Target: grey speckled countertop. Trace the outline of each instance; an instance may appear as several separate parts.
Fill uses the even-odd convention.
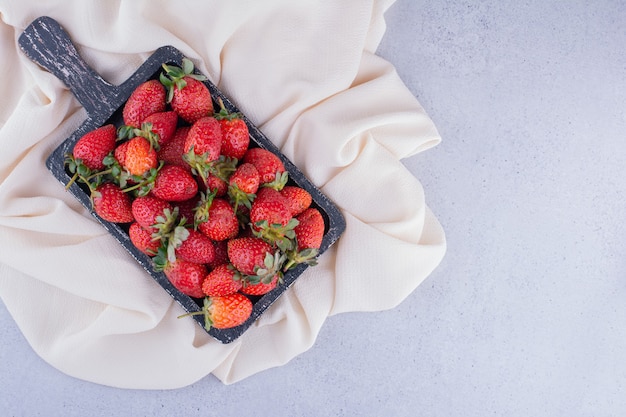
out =
[[[204,415],[239,416],[489,416],[626,416],[626,52],[626,4],[620,1],[566,2],[532,0],[521,2],[449,2],[398,0],[387,13],[388,29],[378,53],[391,62],[436,123],[444,141],[436,148],[405,161],[407,167],[423,182],[428,202],[447,232],[449,250],[441,266],[398,308],[380,313],[351,313],[329,318],[313,348],[282,367],[263,372],[228,388],[210,376],[187,388],[173,391],[129,391],[94,385],[65,376],[42,361],[27,344],[0,303],[0,407],[6,416],[141,416]]]

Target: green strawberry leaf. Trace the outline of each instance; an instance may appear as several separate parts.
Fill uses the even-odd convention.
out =
[[[187,58],[183,58],[182,63],[182,69],[185,75],[186,74],[190,74],[192,73],[194,69],[194,65],[192,61]]]

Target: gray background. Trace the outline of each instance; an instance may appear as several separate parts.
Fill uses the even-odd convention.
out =
[[[379,313],[351,313],[329,318],[313,348],[282,367],[263,372],[233,386],[225,386],[212,376],[184,389],[169,391],[138,391],[109,388],[70,378],[46,364],[33,352],[0,302],[0,407],[2,415],[19,416],[169,416],[173,415],[274,416],[622,416],[626,414],[626,233],[623,219],[626,211],[626,4],[622,1],[580,1],[460,2],[398,0],[387,14],[388,30],[378,53],[395,64],[403,80],[433,118],[444,140],[439,147],[405,161],[407,167],[423,182],[429,204],[446,229],[450,249],[440,267],[396,309]]]

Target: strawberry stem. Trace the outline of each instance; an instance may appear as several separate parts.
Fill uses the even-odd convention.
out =
[[[98,177],[106,175],[112,173],[112,169],[106,169],[108,170],[98,171],[85,178],[86,181],[88,181]]]
[[[177,317],[178,319],[190,316],[204,315],[204,320],[205,324],[204,327],[208,332],[212,326],[213,322],[210,316],[211,315],[210,308],[212,304],[210,297],[205,297],[203,302],[203,306],[201,310],[195,312],[191,312],[181,315]]]
[[[68,190],[76,181],[79,177],[79,174],[76,172],[71,178],[69,182],[66,185],[65,189]]]
[[[160,161],[159,166],[155,168],[150,169],[143,177],[139,176],[133,176],[132,179],[137,181],[135,184],[129,187],[126,187],[127,180],[126,178],[122,179],[122,174],[116,179],[120,186],[125,193],[130,192],[137,191],[137,195],[140,196],[147,195],[154,185],[157,176],[160,170],[164,165],[164,161]]]
[[[298,265],[303,263],[314,267],[317,263],[316,255],[317,256],[319,251],[314,248],[308,248],[298,252],[297,250],[287,251],[287,259],[288,259],[283,268],[285,272],[294,267]]]
[[[222,99],[220,96],[217,100],[220,107],[220,111],[214,114],[214,117],[218,120],[233,120],[240,119],[242,118],[242,114],[237,112],[235,113],[231,113],[226,109]]]

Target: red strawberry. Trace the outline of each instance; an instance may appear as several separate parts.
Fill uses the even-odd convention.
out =
[[[192,313],[188,313],[178,317],[179,318],[192,315],[204,314],[205,329],[209,330],[212,327],[219,329],[233,328],[242,324],[250,317],[253,307],[252,302],[245,296],[239,293],[235,293],[224,296],[205,297],[203,307],[201,311]]]
[[[86,133],[78,140],[74,146],[73,151],[73,155],[74,159],[81,159],[83,164],[88,168],[92,170],[101,170],[105,168],[103,160],[116,146],[116,129],[114,125],[109,124]]]
[[[228,241],[227,248],[230,263],[243,275],[240,279],[243,281],[243,285],[254,285],[260,283],[271,284],[274,279],[281,281],[283,275],[281,270],[288,257],[279,250],[274,251],[270,244],[259,238],[253,237],[239,237]]]
[[[213,261],[215,257],[215,249],[212,240],[205,235],[192,229],[188,229],[188,235],[176,249],[175,252],[176,257],[191,262],[203,264],[207,264]]]
[[[309,208],[295,218],[300,222],[294,229],[298,246],[298,250],[309,248],[319,249],[322,242],[325,227],[324,220],[319,210],[315,208]]]
[[[154,196],[167,201],[182,201],[189,200],[197,194],[198,190],[198,185],[195,178],[185,169],[177,165],[164,165],[159,171],[156,176],[153,187],[150,192]]]
[[[202,285],[202,289],[205,295],[210,296],[223,296],[237,292],[242,288],[242,284],[240,280],[236,280],[235,277],[236,271],[227,264],[222,264],[213,269],[205,278]]]
[[[287,179],[286,176],[286,171],[283,163],[278,156],[268,150],[261,148],[249,148],[246,152],[243,158],[243,162],[247,162],[253,164],[258,170],[262,184],[271,184],[274,188],[281,189],[285,184]]]
[[[158,160],[156,151],[147,139],[139,136],[131,139],[127,142],[129,144],[124,146],[123,153],[121,149],[116,155],[119,163],[132,175],[142,176],[151,169],[157,167]]]
[[[171,105],[172,109],[184,120],[192,124],[201,118],[213,114],[213,105],[210,92],[205,84],[201,82],[207,78],[203,76],[193,73],[194,67],[193,63],[184,57],[181,67],[170,65],[163,65],[165,73],[161,74],[160,81],[168,90],[167,100]]]
[[[166,105],[166,88],[157,80],[149,80],[136,88],[131,94],[123,108],[123,116],[124,124],[136,128],[140,128],[142,123],[147,117],[153,113],[165,111]]]
[[[238,166],[236,170],[229,179],[230,186],[237,186],[238,189],[247,194],[255,194],[258,190],[260,183],[260,177],[258,171],[255,166],[249,163],[243,163]]]
[[[233,205],[235,211],[237,211],[240,204],[250,208],[253,200],[255,199],[260,183],[260,176],[255,166],[249,163],[242,163],[231,176],[229,180],[228,193],[230,200]]]
[[[288,200],[280,194],[280,192],[273,189],[264,187],[259,190],[250,210],[250,220],[257,231],[261,226],[257,223],[264,221],[271,225],[275,224],[285,226],[289,221],[292,218]]]
[[[158,223],[158,218],[163,216],[167,211],[172,212],[173,208],[171,204],[166,201],[153,196],[142,196],[134,199],[131,206],[133,215],[136,221],[144,228],[153,232],[159,231],[152,226]]]
[[[183,293],[191,297],[200,298],[204,296],[202,289],[202,283],[208,271],[204,265],[202,264],[191,262],[181,259],[176,259],[174,262],[168,261],[162,269],[164,273],[174,287]]]
[[[184,153],[187,154],[191,152],[193,147],[193,154],[203,156],[201,162],[209,162],[219,159],[222,143],[222,132],[218,121],[212,117],[203,117],[197,121],[192,125],[185,142]]]
[[[253,295],[257,296],[266,294],[270,291],[274,289],[277,285],[279,281],[279,276],[277,273],[272,279],[269,283],[259,282],[255,284],[251,284],[243,285],[240,291],[244,294],[249,295]]]
[[[173,136],[170,141],[162,145],[157,154],[159,160],[161,160],[168,164],[181,166],[187,170],[191,169],[188,163],[183,158],[185,141],[190,128],[189,126],[182,126],[177,128]]]
[[[157,253],[161,243],[160,240],[154,240],[152,237],[152,232],[140,226],[138,222],[133,222],[129,228],[129,237],[133,245],[143,253],[149,256],[155,256]]]
[[[315,208],[309,208],[295,218],[300,222],[294,229],[295,239],[297,243],[297,247],[287,251],[286,255],[288,259],[284,268],[285,271],[300,263],[305,263],[311,266],[316,265],[316,260],[323,238],[325,227],[324,220],[320,212]]]
[[[223,135],[223,140],[221,152],[225,156],[239,160],[243,157],[247,150],[249,145],[250,139],[248,127],[240,113],[229,113],[226,109],[221,99],[219,99],[221,111],[214,116],[219,120]]]
[[[242,273],[248,275],[255,275],[257,269],[265,267],[264,262],[267,255],[271,255],[273,252],[271,245],[259,238],[253,237],[248,237],[244,238],[237,238],[229,240],[227,247],[229,260],[236,269]]]
[[[218,197],[222,197],[226,195],[228,190],[228,183],[222,179],[210,173],[207,177],[206,184],[200,184],[205,187],[206,191],[213,193]]]
[[[115,184],[111,183],[104,183],[96,188],[92,195],[92,199],[94,211],[104,220],[115,223],[128,223],[133,221],[134,217],[132,213],[130,196],[123,192],[121,188]]]
[[[125,159],[128,149],[130,142],[128,141],[121,143],[117,145],[114,151],[114,158],[118,161],[119,165],[123,167],[125,163]]]
[[[292,216],[296,216],[301,213],[306,209],[309,208],[312,202],[312,197],[310,193],[303,188],[297,186],[287,185],[280,191],[281,195],[287,199],[290,210]]]
[[[196,213],[195,219],[198,230],[213,240],[218,241],[234,238],[237,235],[239,227],[239,223],[231,205],[225,200],[221,198],[215,198],[209,197],[209,199],[201,204]]]
[[[261,237],[272,244],[276,245],[284,251],[291,249],[293,245],[292,240],[294,236],[293,229],[297,223],[292,217],[288,202],[279,192],[272,188],[268,188],[262,187],[258,192],[250,210],[249,219],[252,225],[253,231],[257,237]]]
[[[187,84],[184,88],[175,90],[173,98],[171,102],[172,107],[182,119],[189,123],[193,123],[199,119],[213,113],[213,104],[209,90],[202,82],[188,76],[182,78]]]
[[[187,83],[184,88],[175,90],[173,98],[171,101],[171,106],[181,118],[189,123],[193,123],[201,118],[213,113],[213,106],[210,93],[205,84],[193,78],[187,76],[182,79]]]
[[[157,112],[152,114],[145,118],[142,124],[142,127],[149,123],[151,127],[150,131],[158,135],[158,142],[159,146],[162,146],[170,141],[173,137],[177,128],[178,117],[175,111],[165,111],[163,112]]]

